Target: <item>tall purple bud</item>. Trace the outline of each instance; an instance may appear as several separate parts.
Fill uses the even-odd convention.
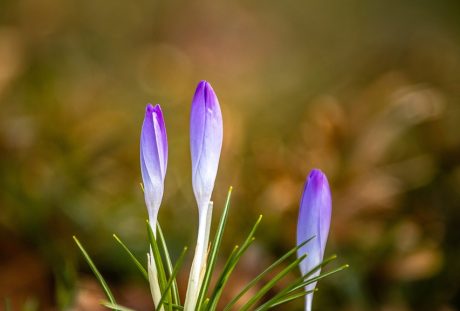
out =
[[[149,220],[153,230],[155,233],[157,217],[163,195],[164,187],[164,181],[166,172],[168,157],[168,148],[166,130],[162,112],[160,106],[148,104],[146,108],[145,116],[142,127],[140,143],[140,159],[145,201],[148,208]]]
[[[190,125],[190,137],[192,168],[192,180],[193,188],[199,211],[199,224],[197,241],[193,263],[191,268],[184,310],[195,310],[196,303],[206,267],[207,252],[212,211],[212,206],[211,197],[217,173],[223,138],[223,132],[222,115],[217,97],[209,83],[205,81],[201,81],[198,85],[192,101]]]
[[[313,169],[310,173],[306,181],[300,205],[297,230],[297,245],[298,245],[310,238],[314,237],[311,241],[307,243],[298,250],[298,257],[309,254],[300,264],[300,268],[302,275],[306,275],[309,271],[322,262],[329,231],[331,216],[331,209],[332,205],[331,194],[327,178],[324,173],[317,169]],[[313,293],[306,296],[305,307],[305,311],[311,311],[313,297]],[[305,290],[308,291],[314,290],[316,286],[315,282],[306,286]],[[310,276],[310,278],[314,277],[320,274],[320,269]]]
[[[208,81],[201,81],[198,85],[192,102],[190,124],[190,140],[192,167],[192,179],[194,192],[199,208],[206,207],[209,203],[213,189],[218,167],[222,144],[223,134],[223,128],[221,111],[217,97]]]

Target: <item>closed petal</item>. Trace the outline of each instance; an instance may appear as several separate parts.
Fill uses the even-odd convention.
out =
[[[315,238],[309,242],[298,250],[298,256],[309,255],[300,263],[300,268],[302,275],[306,274],[313,268],[322,262],[329,231],[330,224],[332,203],[330,189],[326,176],[320,170],[314,169],[309,175],[305,184],[300,206],[297,230],[297,245],[313,237]],[[306,299],[306,310],[310,310],[312,301],[313,294],[309,294]],[[306,286],[306,291],[313,290],[316,286],[316,282]],[[312,277],[319,275],[320,271],[316,271]]]
[[[166,129],[162,111],[160,105],[156,105],[153,109],[153,119],[155,128],[156,140],[157,141],[160,163],[160,168],[161,166],[163,180],[164,180],[166,172],[168,157],[168,149]]]
[[[205,91],[204,90],[206,86],[207,81],[201,81],[198,85],[194,96],[192,101],[190,123],[190,146],[191,150],[192,170],[192,174],[195,175],[196,174],[197,168],[203,145],[205,129],[206,111]]]
[[[149,104],[146,108],[145,118],[142,126],[140,146],[140,155],[141,171],[144,187],[144,192],[146,204],[148,208],[150,219],[155,223],[159,207],[162,199],[164,186],[164,181],[167,165],[168,149],[166,131],[163,117],[161,109],[159,105],[153,106]]]
[[[192,167],[192,181],[194,191],[199,207],[203,206],[207,207],[210,200],[215,180],[217,173],[222,144],[223,134],[222,114],[217,97],[209,83],[205,81],[201,81],[198,85],[192,102],[190,128],[190,139]]]

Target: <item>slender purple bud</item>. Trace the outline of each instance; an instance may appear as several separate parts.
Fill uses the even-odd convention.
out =
[[[140,143],[140,158],[145,200],[147,206],[150,222],[152,229],[156,228],[156,221],[160,205],[162,200],[164,188],[164,182],[167,165],[168,155],[168,150],[166,130],[162,112],[159,105],[154,106],[147,104],[145,116],[142,127]]]
[[[213,189],[218,167],[222,144],[223,132],[222,116],[218,100],[210,84],[205,81],[201,81],[198,85],[192,103],[191,111],[190,132],[191,155],[192,165],[192,180],[194,193],[200,210],[208,207]]]
[[[300,264],[300,268],[302,275],[306,274],[313,268],[322,262],[330,226],[332,200],[328,181],[324,173],[317,169],[313,169],[310,173],[305,183],[304,190],[300,204],[297,232],[297,245],[313,237],[311,241],[307,243],[298,250],[298,257],[309,254]],[[311,311],[312,306],[313,294],[306,295],[305,311]],[[314,290],[316,286],[316,282],[306,286],[305,290],[308,291]],[[319,270],[310,276],[311,278],[320,274]]]

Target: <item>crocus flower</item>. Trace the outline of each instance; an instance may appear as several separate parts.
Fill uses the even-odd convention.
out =
[[[159,105],[153,106],[149,104],[146,108],[146,112],[141,131],[140,148],[140,159],[145,201],[147,206],[150,225],[154,234],[156,234],[156,227],[157,217],[163,195],[164,187],[164,182],[167,164],[168,154],[168,150],[166,130],[161,109]],[[157,306],[161,297],[161,293],[158,281],[157,269],[153,260],[152,250],[148,256],[148,274],[151,291],[155,306]]]
[[[297,246],[308,239],[314,237],[311,241],[307,243],[298,250],[298,258],[308,253],[308,257],[303,260],[300,264],[301,275],[305,275],[316,266],[322,262],[330,226],[331,212],[331,195],[328,181],[324,173],[317,169],[313,169],[310,173],[306,181],[300,205],[297,232]],[[305,308],[306,311],[311,311],[312,306],[313,294],[306,295]],[[316,281],[306,286],[305,290],[308,291],[314,290],[316,286]],[[318,270],[309,277],[314,277],[320,274],[320,270]]]
[[[198,205],[200,209],[207,207],[209,203],[213,189],[218,167],[222,144],[223,134],[222,115],[217,97],[209,83],[205,81],[201,81],[198,85],[192,102],[190,126],[190,142],[192,166],[192,179],[194,192]]]
[[[223,128],[221,111],[217,97],[209,83],[205,81],[201,81],[198,85],[192,102],[190,126],[190,137],[192,168],[192,180],[193,188],[199,211],[199,224],[197,241],[193,263],[191,268],[184,310],[194,310],[195,308],[206,265],[210,223],[212,214],[212,206],[211,197],[214,186],[221,151],[223,135]]]
[[[140,143],[140,159],[145,201],[147,206],[149,217],[149,221],[153,231],[156,232],[156,224],[159,208],[162,200],[164,188],[164,181],[166,172],[168,156],[168,150],[166,130],[164,121],[161,109],[159,105],[153,106],[149,103],[146,108],[146,112],[142,127]]]

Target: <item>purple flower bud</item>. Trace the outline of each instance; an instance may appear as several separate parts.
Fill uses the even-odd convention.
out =
[[[198,85],[192,103],[191,111],[190,132],[191,155],[192,165],[192,180],[194,193],[200,210],[208,207],[213,189],[218,167],[223,137],[223,128],[221,111],[218,100],[210,84],[205,81],[201,81]]]
[[[165,175],[167,166],[168,152],[167,138],[165,125],[161,109],[159,105],[154,106],[147,104],[145,116],[142,127],[140,143],[140,158],[145,200],[147,207],[151,226],[155,233],[157,215],[163,196]]]
[[[322,262],[330,226],[332,200],[328,181],[324,173],[317,169],[313,169],[310,173],[305,184],[300,206],[297,231],[297,246],[308,239],[314,237],[311,241],[307,243],[298,250],[298,257],[309,254],[300,264],[300,268],[302,275],[306,274],[313,268]],[[313,294],[306,295],[305,311],[311,311]],[[306,286],[306,291],[314,290],[316,286],[316,282]],[[320,274],[319,270],[310,277],[314,277]]]

